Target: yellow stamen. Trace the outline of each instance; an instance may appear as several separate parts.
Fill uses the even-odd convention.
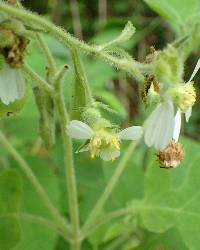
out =
[[[111,161],[114,162],[115,161],[115,157],[111,156]]]
[[[91,155],[91,159],[95,159],[95,154],[93,152]]]

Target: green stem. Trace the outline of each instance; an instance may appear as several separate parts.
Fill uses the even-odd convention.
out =
[[[114,173],[110,179],[104,191],[99,199],[96,204],[92,211],[88,217],[82,229],[82,232],[84,235],[94,222],[98,216],[100,212],[104,206],[106,202],[110,196],[118,181],[122,173],[125,168],[126,164],[130,158],[139,141],[133,141],[129,146],[119,163]]]
[[[94,231],[96,229],[102,225],[107,223],[114,219],[115,219],[124,215],[132,214],[137,211],[136,210],[136,209],[131,208],[127,207],[129,208],[124,208],[114,211],[111,212],[106,214],[100,218],[98,220],[94,221],[93,225],[91,225],[90,229],[89,227],[85,235],[82,235],[83,238],[87,237],[87,235],[88,235]]]
[[[50,69],[50,71],[52,74],[53,76],[56,72],[56,66],[55,61],[53,57],[51,52],[48,47],[39,33],[36,33],[36,36],[39,42],[40,46],[44,53],[48,62],[48,65]]]
[[[49,21],[44,19],[37,15],[32,13],[29,11],[22,9],[18,9],[2,2],[0,4],[0,12],[6,13],[14,17],[21,19],[23,22],[27,21],[41,26],[47,31],[57,38],[66,46],[71,48],[73,46],[81,49],[87,53],[98,56],[115,67],[119,69],[121,69],[128,73],[133,75],[138,81],[142,81],[145,79],[144,78],[141,72],[142,72],[142,68],[145,67],[145,64],[140,63],[134,60],[122,59],[117,58],[111,55],[104,51],[100,51],[97,46],[91,46],[70,35],[67,31],[66,33],[62,28],[56,26],[52,23]]]
[[[46,192],[43,188],[41,184],[39,182],[28,164],[15,149],[10,143],[8,139],[6,138],[2,132],[0,132],[0,142],[8,151],[19,165],[19,166],[26,175],[27,177],[30,181],[44,204],[51,214],[52,216],[58,224],[59,225],[60,225],[67,234],[70,234],[71,229],[59,212],[52,203],[48,196]]]
[[[31,78],[31,80],[33,80],[36,85],[45,89],[48,93],[52,94],[53,90],[53,88],[43,79],[35,72],[31,69],[31,67],[26,64],[24,64],[22,70],[23,68],[23,71],[27,76]]]
[[[81,243],[79,235],[80,233],[79,214],[78,205],[77,192],[75,175],[74,170],[73,152],[72,147],[72,142],[70,137],[68,136],[66,126],[69,122],[69,119],[68,114],[65,107],[64,97],[62,92],[61,83],[60,81],[56,82],[55,83],[55,103],[57,107],[63,139],[64,146],[65,166],[67,187],[68,195],[68,199],[70,218],[72,229],[73,237],[73,242],[71,245],[71,249],[74,250],[79,250],[81,246]]]

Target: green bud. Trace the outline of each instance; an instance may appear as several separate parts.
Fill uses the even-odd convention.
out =
[[[89,125],[89,126],[94,127],[94,125],[97,121],[101,119],[101,115],[98,109],[92,108],[85,108],[85,111],[81,114],[83,121]]]
[[[175,48],[169,45],[168,46],[165,50],[164,50],[158,53],[154,63],[155,75],[157,79],[159,82],[167,85],[167,87],[171,85],[178,84],[176,83],[182,82],[183,70],[183,62],[182,58],[178,52]]]
[[[40,113],[39,125],[39,129],[40,135],[42,139],[47,150],[51,149],[55,143],[55,109],[53,100],[51,96],[42,89],[38,87],[35,87],[34,90],[35,100],[38,107],[39,115]]]
[[[12,47],[15,43],[15,38],[16,40],[14,33],[10,30],[0,30],[0,48]]]
[[[147,104],[150,104],[148,105],[159,103],[161,100],[161,98],[159,94],[155,89],[153,84],[152,83],[148,91],[147,98]]]

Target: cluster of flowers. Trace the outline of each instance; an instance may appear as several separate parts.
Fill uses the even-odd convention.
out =
[[[199,60],[188,82],[170,85],[162,91],[157,92],[153,89],[155,95],[159,95],[159,102],[154,110],[150,115],[143,126],[132,126],[118,132],[114,129],[105,127],[97,128],[79,120],[72,120],[67,126],[69,136],[75,139],[87,140],[85,144],[78,152],[89,151],[91,155],[91,158],[100,157],[106,161],[113,160],[120,156],[120,143],[124,140],[138,140],[144,133],[144,140],[147,146],[154,146],[158,152],[157,156],[162,166],[168,168],[178,166],[184,155],[184,151],[181,145],[178,141],[181,128],[181,113],[185,114],[186,121],[188,122],[192,112],[192,106],[194,105],[196,98],[196,92],[192,80],[200,67],[200,60]],[[152,83],[150,90],[154,88]]]
[[[181,113],[185,114],[185,118],[187,123],[192,113],[192,107],[196,100],[196,94],[194,86],[193,79],[200,67],[200,60],[198,61],[194,70],[188,82],[184,83],[182,79],[183,71],[183,60],[179,60],[179,56],[176,49],[169,45],[163,52],[158,53],[153,62],[154,68],[153,75],[149,75],[150,82],[146,89],[145,96],[150,103],[156,103],[156,107],[143,126],[132,126],[120,131],[114,126],[107,121],[101,118],[104,122],[99,127],[99,120],[95,119],[91,122],[83,117],[82,121],[78,120],[72,120],[67,126],[67,130],[70,137],[77,139],[85,140],[84,144],[77,152],[89,151],[92,159],[98,157],[106,161],[111,161],[120,156],[120,145],[123,140],[137,140],[144,135],[144,140],[147,146],[154,146],[158,152],[157,156],[160,162],[163,167],[176,167],[185,155],[182,146],[178,141],[181,128]],[[3,116],[1,111],[3,107],[6,114],[10,114],[10,106],[12,103],[12,110],[18,108],[26,93],[26,84],[25,79],[21,71],[25,49],[28,42],[28,33],[24,25],[17,20],[13,21],[5,18],[0,24],[0,33],[1,37],[0,42],[0,116]],[[147,60],[154,60],[152,55]],[[155,86],[154,78],[158,85]]]

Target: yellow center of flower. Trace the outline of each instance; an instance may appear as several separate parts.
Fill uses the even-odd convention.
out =
[[[188,82],[188,83],[177,86],[179,87],[174,87],[171,92],[172,96],[173,99],[175,103],[181,110],[183,112],[187,111],[187,110],[193,106],[196,100],[196,93],[195,89],[193,85],[193,82]]]
[[[96,131],[95,135],[92,137],[88,145],[88,150],[89,148],[91,158],[94,159],[99,156],[103,153],[105,153],[104,154],[108,160],[114,161],[116,157],[115,158],[114,152],[119,151],[120,151],[120,143],[119,139],[117,135],[110,134],[110,133],[104,130],[98,130],[100,131]]]

